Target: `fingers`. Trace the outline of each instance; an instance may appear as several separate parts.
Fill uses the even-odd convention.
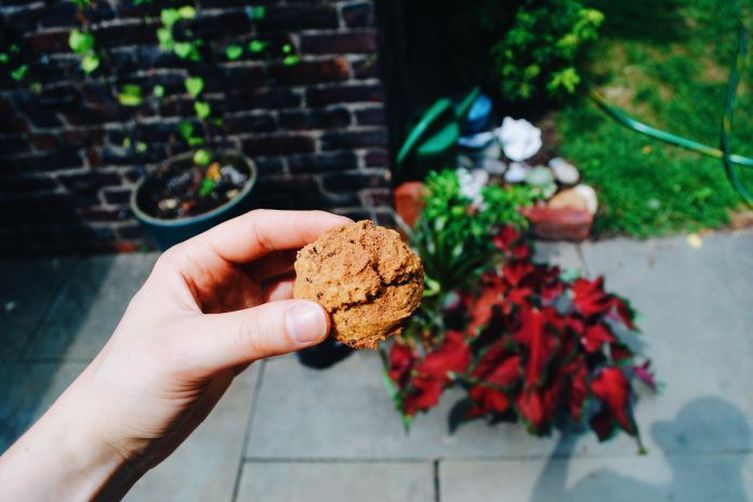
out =
[[[191,336],[186,336],[184,340],[186,353],[193,369],[203,372],[211,373],[224,369],[236,367],[263,358],[286,353],[314,345],[322,341],[329,331],[329,319],[323,308],[314,302],[303,300],[284,300],[264,304],[253,308],[222,314],[206,314],[198,316],[191,323]]]
[[[328,229],[351,222],[348,218],[321,211],[295,211],[255,210],[225,222],[185,242],[181,246],[185,248],[195,247],[209,249],[226,261],[239,264],[250,262],[273,251],[299,248],[311,242]]]
[[[295,277],[289,276],[265,285],[263,291],[263,301],[265,302],[282,300],[292,298],[294,289]]]

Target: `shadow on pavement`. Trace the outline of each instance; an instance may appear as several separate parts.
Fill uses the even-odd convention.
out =
[[[536,502],[555,501],[642,501],[671,500],[695,501],[722,500],[734,502],[747,500],[742,475],[743,464],[751,446],[751,432],[747,419],[740,410],[728,402],[715,397],[704,397],[692,401],[683,407],[672,421],[656,422],[651,429],[652,437],[663,453],[662,461],[667,463],[671,472],[671,480],[664,484],[654,484],[630,477],[606,468],[598,469],[581,478],[571,487],[567,488],[568,472],[574,459],[572,455],[576,442],[572,437],[561,439],[538,479],[534,488],[531,500]],[[731,434],[740,439],[738,446],[734,451],[714,452],[708,449],[713,448],[717,438]],[[641,461],[646,457],[636,457],[635,462]]]
[[[0,387],[2,394],[0,401],[0,453],[6,450],[49,406],[85,366],[86,361],[66,361],[66,354],[93,305],[114,261],[114,257],[99,257],[87,261],[85,279],[80,276],[84,263],[75,258],[4,261],[0,262],[0,353]]]

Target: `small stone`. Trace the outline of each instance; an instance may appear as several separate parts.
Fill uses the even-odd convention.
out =
[[[589,203],[580,193],[580,192],[574,189],[567,189],[561,191],[552,197],[548,202],[548,207],[555,209],[569,207],[578,209],[589,210]]]
[[[248,180],[248,176],[238,171],[234,166],[230,165],[226,165],[221,168],[220,172],[222,176],[229,179],[233,184],[238,185],[242,185]]]
[[[227,199],[227,200],[231,200],[235,198],[240,192],[238,189],[231,189],[226,192],[225,195]]]
[[[500,176],[504,174],[507,170],[507,165],[499,159],[486,157],[482,159],[480,167],[490,174]]]
[[[17,302],[13,301],[9,301],[5,303],[4,308],[5,312],[8,313],[12,312],[12,311],[16,310],[17,306]]]
[[[549,166],[551,169],[556,180],[563,185],[573,185],[577,183],[580,177],[580,175],[576,167],[561,157],[555,157],[549,161]]]
[[[178,205],[178,200],[173,198],[169,198],[167,199],[163,199],[159,201],[158,206],[160,210],[165,211],[169,211],[175,209]]]
[[[595,191],[591,186],[584,184],[580,184],[574,188],[587,202],[587,208],[591,215],[593,215],[597,212],[598,206],[598,199],[597,195]]]
[[[505,174],[504,178],[507,183],[521,183],[526,180],[526,174],[530,168],[527,164],[519,162],[511,162],[509,167]]]
[[[526,174],[526,182],[532,187],[538,190],[544,198],[549,198],[555,193],[557,189],[552,171],[548,168],[543,166],[538,166],[529,170]]]
[[[474,160],[467,155],[459,154],[457,160],[458,168],[463,169],[469,170],[474,168],[475,164]]]
[[[699,234],[693,233],[694,234],[689,234],[686,239],[688,244],[693,248],[695,249],[699,249],[703,247],[703,240]]]

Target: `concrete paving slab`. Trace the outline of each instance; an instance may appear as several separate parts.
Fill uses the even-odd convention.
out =
[[[703,248],[692,248],[683,237],[636,242],[624,239],[583,245],[586,264],[593,274],[605,274],[607,288],[632,300],[641,315],[639,324],[643,331],[644,351],[653,361],[660,381],[666,386],[659,397],[645,393],[636,408],[636,415],[649,449],[673,453],[735,451],[750,449],[753,426],[753,395],[750,391],[750,383],[753,379],[753,337],[751,333],[753,316],[753,231],[734,234],[715,234],[704,239]],[[626,438],[599,447],[591,437],[581,447],[612,453],[624,450]]]
[[[318,501],[341,502],[357,501],[362,502],[425,502],[434,501],[433,464],[425,462],[314,463],[308,462],[247,462],[244,466],[237,501],[294,502]]]
[[[405,433],[401,421],[383,384],[381,363],[376,352],[360,351],[329,370],[319,371],[305,368],[292,356],[267,361],[264,379],[260,389],[246,454],[250,459],[386,459],[429,459],[439,457],[525,457],[546,455],[553,448],[553,440],[538,440],[527,435],[523,427],[505,424],[491,428],[480,422],[467,424],[453,435],[448,434],[446,421],[449,408],[461,397],[458,393],[448,393],[430,414],[420,415],[415,419],[409,434]]]
[[[535,241],[534,246],[535,250],[534,261],[541,263],[546,263],[559,266],[564,270],[569,269],[573,269],[584,272],[585,268],[580,254],[579,245],[572,243],[541,241]]]
[[[20,357],[23,348],[32,335],[39,322],[62,283],[69,275],[71,268],[75,264],[75,259],[54,258],[50,259],[0,261],[0,360],[14,360]]]
[[[0,401],[0,452],[4,451],[21,435],[32,425],[79,374],[86,365],[78,363],[45,363],[25,364],[12,362],[0,364],[0,387],[3,395]]]
[[[157,257],[158,253],[109,255],[82,259],[71,271],[72,280],[67,282],[42,320],[29,350],[23,355],[24,359],[35,359],[56,360],[63,359],[84,361],[93,358],[105,343],[120,319],[131,298],[139,289],[150,272]]]
[[[202,501],[231,502],[242,459],[244,439],[250,417],[254,390],[261,365],[254,365],[234,380],[227,392],[209,416],[186,441],[168,459],[151,471],[134,486],[125,499],[129,501],[181,502]]]
[[[657,453],[645,456],[594,458],[555,458],[547,460],[495,461],[444,461],[440,463],[440,499],[444,502],[464,502],[474,500],[497,500],[545,502],[600,502],[605,500],[621,502],[672,500],[694,502],[720,501],[743,502],[753,498],[753,460],[750,455],[735,453],[666,457]]]

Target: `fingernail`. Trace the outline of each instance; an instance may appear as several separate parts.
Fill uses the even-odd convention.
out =
[[[326,336],[327,332],[327,321],[322,308],[312,304],[303,303],[290,308],[285,313],[285,325],[290,337],[299,343],[306,344],[320,340]]]

